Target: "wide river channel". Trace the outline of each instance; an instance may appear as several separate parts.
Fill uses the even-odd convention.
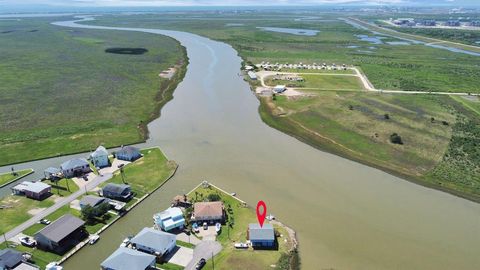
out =
[[[173,100],[163,107],[160,118],[149,124],[150,138],[145,146],[160,146],[169,158],[175,160],[180,166],[177,174],[172,180],[102,234],[98,244],[83,249],[65,263],[66,270],[99,269],[99,264],[118,247],[124,237],[135,233],[145,226],[152,226],[152,214],[168,207],[174,195],[187,192],[204,179],[236,194],[253,206],[260,198],[267,203],[269,212],[298,231],[302,269],[480,269],[480,205],[451,195],[414,184],[378,170],[315,149],[264,124],[258,114],[259,102],[239,73],[242,61],[231,46],[189,33],[137,28],[120,28],[80,25],[73,22],[57,22],[57,26],[144,32],[170,36],[186,47],[190,61],[186,75],[175,91]],[[65,157],[23,164],[16,167],[28,167],[58,165]]]

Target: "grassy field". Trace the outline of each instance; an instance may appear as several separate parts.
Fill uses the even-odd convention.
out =
[[[54,204],[53,198],[49,198],[42,201],[33,200],[25,197],[21,196],[10,195],[0,200],[0,205],[4,207],[0,211],[0,232],[7,232],[31,218],[33,216],[28,212],[35,209],[46,208]]]
[[[298,81],[279,80],[275,80],[271,77],[267,77],[265,83],[270,86],[281,85],[285,85],[288,87],[305,88],[321,90],[364,90],[363,85],[358,77],[353,76],[333,75],[311,74],[302,74],[298,75],[305,80],[303,81]]]
[[[217,240],[222,244],[223,249],[214,259],[215,269],[250,269],[254,270],[259,269],[269,269],[271,265],[275,265],[280,259],[282,255],[287,253],[291,245],[290,239],[288,239],[286,231],[282,227],[275,226],[275,229],[279,231],[283,237],[278,238],[279,247],[278,250],[238,250],[233,247],[234,242],[246,242],[248,224],[257,222],[255,211],[250,207],[246,207],[240,202],[231,196],[220,191],[213,187],[206,188],[199,187],[188,195],[191,201],[203,201],[210,194],[218,194],[223,202],[228,216],[228,220],[226,225],[222,227],[221,233],[217,236]],[[213,269],[212,260],[209,260],[204,269]],[[283,238],[287,239],[286,243]]]
[[[0,186],[7,184],[17,179],[19,179],[33,172],[33,170],[31,169],[24,169],[26,170],[16,171],[15,170],[16,175],[12,174],[11,172],[2,174],[0,174]]]
[[[63,178],[56,182],[50,181],[51,180],[46,180],[43,182],[52,186],[52,188],[51,192],[56,195],[61,196],[68,196],[74,193],[79,190],[79,187],[70,179]]]
[[[0,34],[0,54],[2,58],[0,65],[0,150],[3,154],[0,158],[0,165],[53,156],[95,149],[100,143],[108,147],[143,141],[146,135],[145,125],[152,119],[157,117],[161,106],[170,99],[175,86],[184,76],[186,60],[186,53],[177,41],[167,37],[142,33],[62,28],[48,24],[53,20],[61,20],[61,18],[33,18],[28,20],[14,21],[0,21],[0,28],[5,31]],[[135,48],[143,48],[149,51],[143,54],[126,54],[106,53],[105,50],[112,47]],[[183,65],[171,81],[159,77],[159,72],[177,64]]]
[[[272,63],[333,63],[359,66],[375,87],[381,89],[390,89],[457,92],[480,92],[478,81],[480,77],[478,70],[480,58],[421,45],[389,45],[384,42],[402,41],[392,37],[385,36],[381,45],[366,41],[361,41],[356,35],[374,35],[369,31],[357,28],[337,18],[347,16],[343,13],[322,13],[322,21],[294,21],[299,16],[291,13],[279,14],[262,13],[253,15],[249,14],[202,14],[203,21],[197,19],[198,14],[184,15],[180,18],[175,15],[147,15],[123,17],[119,16],[104,16],[90,23],[102,25],[116,25],[119,18],[124,26],[135,26],[182,30],[198,34],[227,43],[233,46],[247,63],[258,63],[265,61]],[[265,31],[255,28],[259,26],[283,27],[321,30],[316,36],[303,36]],[[226,24],[240,22],[244,25],[232,27]]]
[[[144,156],[140,159],[126,166],[124,170],[125,180],[131,187],[136,197],[140,198],[146,194],[151,192],[166,180],[173,172],[176,166],[175,162],[168,161],[159,148],[155,148],[141,150],[141,152]],[[119,172],[116,172],[112,179],[101,185],[103,186],[109,183],[122,183],[122,177]]]
[[[434,97],[422,96],[371,94],[366,93],[322,92],[313,97],[292,100],[282,96],[275,101],[263,100],[263,115],[269,123],[282,130],[288,130],[293,134],[306,139],[311,144],[342,153],[355,159],[364,160],[379,167],[383,167],[409,175],[420,176],[432,169],[442,157],[447,148],[451,134],[451,127],[443,125],[440,121],[455,122],[455,118],[447,110],[437,103]],[[402,137],[404,145],[397,145],[390,143],[390,137],[392,133],[397,133]],[[431,123],[431,117],[438,119]],[[298,129],[301,135],[295,134]]]

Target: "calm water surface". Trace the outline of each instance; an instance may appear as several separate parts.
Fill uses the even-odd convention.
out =
[[[67,270],[98,269],[100,263],[116,249],[124,237],[137,232],[143,227],[152,225],[152,215],[168,206],[173,196],[187,192],[202,180],[206,179],[232,192],[253,205],[260,199],[266,200],[270,212],[298,231],[303,269],[477,269],[480,264],[480,205],[440,192],[419,186],[372,168],[317,150],[267,126],[262,122],[257,112],[259,103],[238,73],[242,64],[237,52],[228,45],[187,33],[150,29],[87,27],[91,28],[114,29],[168,35],[180,41],[187,49],[190,62],[185,78],[174,93],[174,99],[163,107],[160,118],[149,124],[151,137],[146,146],[159,145],[170,159],[176,160],[180,165],[178,173],[172,180],[105,232],[97,244],[83,249],[64,265]],[[56,25],[78,27],[70,22],[63,22]]]
[[[258,27],[256,28],[261,29],[267,31],[275,32],[292,34],[297,35],[310,36],[314,36],[321,31],[316,30],[304,29],[287,28],[271,27]]]

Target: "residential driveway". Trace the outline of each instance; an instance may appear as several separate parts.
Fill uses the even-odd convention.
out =
[[[195,268],[196,263],[202,258],[206,259],[207,260],[211,258],[212,256],[217,254],[221,251],[222,247],[220,243],[216,241],[211,241],[205,240],[196,246],[193,252],[193,258],[190,262],[185,268],[185,270],[194,270]]]
[[[167,262],[182,266],[184,267],[188,265],[188,263],[192,260],[194,251],[193,249],[180,246],[177,246],[175,250],[168,255],[165,259]]]
[[[176,235],[176,240],[182,241],[188,243],[195,244],[193,245],[197,245],[202,241],[195,236],[196,235],[191,234],[190,236],[183,232]]]
[[[216,236],[217,234],[215,230],[215,226],[208,226],[208,229],[206,230],[203,229],[203,227],[201,227],[199,232],[198,235],[202,237],[203,240],[210,241],[214,241],[216,240]]]
[[[114,159],[111,166],[110,167],[106,167],[99,170],[98,169],[99,174],[112,174],[119,169],[118,166],[120,166],[122,163],[124,166],[126,165],[132,162],[120,160],[116,159]]]

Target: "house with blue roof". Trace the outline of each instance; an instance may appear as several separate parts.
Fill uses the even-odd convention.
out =
[[[156,257],[152,255],[144,253],[139,251],[124,247],[120,247],[111,255],[105,260],[101,264],[101,270],[140,270],[155,269]]]
[[[273,226],[270,224],[263,224],[263,228],[257,223],[250,223],[249,226],[247,234],[253,248],[273,248],[275,245],[275,235]]]
[[[156,255],[159,258],[167,254],[175,249],[176,245],[176,235],[151,228],[144,228],[134,237],[130,241],[135,248],[140,251]]]
[[[164,211],[156,214],[153,216],[154,220],[154,222],[157,228],[160,228],[165,231],[170,231],[177,228],[182,229],[183,229],[184,225],[185,225],[185,221],[183,213],[181,209],[177,207],[170,207]]]

